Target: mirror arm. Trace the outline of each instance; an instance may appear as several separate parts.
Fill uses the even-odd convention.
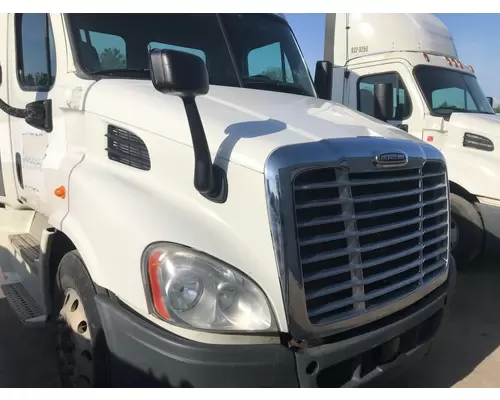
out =
[[[211,194],[220,192],[220,183],[214,179],[213,166],[207,141],[200,115],[194,97],[183,97],[182,99],[185,109],[190,129],[195,157],[194,180],[194,186],[201,194],[210,196]]]
[[[0,100],[0,109],[9,115],[18,118],[25,118],[28,114],[27,110],[25,109],[21,109],[12,107],[6,103],[1,99]]]
[[[194,176],[194,185],[196,190],[205,197],[217,203],[222,203],[226,201],[228,188],[226,175],[223,169],[212,163],[210,152],[200,115],[194,97],[182,97],[190,129],[195,159]]]

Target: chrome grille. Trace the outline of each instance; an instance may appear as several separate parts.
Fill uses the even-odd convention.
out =
[[[438,161],[427,161],[422,168],[388,169],[365,172],[351,172],[346,168],[323,167],[301,171],[293,181],[295,217],[307,312],[310,322],[315,325],[323,325],[381,308],[425,286],[445,272],[447,267],[448,235],[448,202],[445,164]]]

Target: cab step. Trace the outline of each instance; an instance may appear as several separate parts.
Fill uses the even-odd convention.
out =
[[[42,325],[46,322],[47,317],[43,312],[36,302],[25,288],[22,283],[12,283],[8,284],[4,284],[0,287],[11,308],[21,321],[23,324],[30,325]]]
[[[38,263],[40,256],[40,242],[34,236],[29,233],[24,233],[20,234],[10,235],[9,238],[12,244],[19,252],[21,256],[28,265],[33,272],[38,273]]]

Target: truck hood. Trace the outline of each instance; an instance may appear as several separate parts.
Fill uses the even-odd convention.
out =
[[[490,139],[498,143],[500,140],[500,116],[495,114],[485,114],[463,113],[452,113],[449,120],[449,124],[466,132],[484,135]]]
[[[287,145],[318,141],[326,139],[357,137],[374,137],[411,140],[418,143],[423,142],[392,126],[338,104],[314,98],[275,92],[229,87],[211,86],[208,95],[197,97],[197,103],[213,159],[223,159],[262,172],[267,158],[275,149]],[[99,115],[125,128],[136,127],[187,145],[192,146],[188,123],[182,102],[179,98],[162,94],[155,90],[150,81],[111,79],[104,79],[91,86],[84,105],[85,111]]]

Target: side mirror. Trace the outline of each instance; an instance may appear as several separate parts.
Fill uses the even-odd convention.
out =
[[[493,107],[493,98],[491,97],[487,97],[487,99],[491,107]]]
[[[380,83],[375,85],[374,89],[375,107],[375,117],[386,122],[393,118],[394,102],[393,86],[392,83]]]
[[[49,99],[37,101],[27,104],[26,109],[20,109],[12,107],[0,99],[0,109],[12,117],[25,119],[26,123],[36,128],[47,132],[51,132],[53,128],[52,123],[52,100]]]
[[[317,61],[316,66],[314,84],[317,93],[319,98],[327,100],[331,100],[332,96],[333,74],[333,64],[328,61]]]
[[[170,50],[166,50],[152,49],[150,56],[150,71],[152,82],[156,90],[160,91],[161,93],[175,95],[184,98],[189,98],[193,99],[197,96],[207,94],[209,90],[209,82],[208,73],[204,61],[199,57],[185,52]]]
[[[153,49],[150,53],[150,74],[153,85],[159,92],[180,97],[183,102],[189,124],[195,158],[194,177],[194,186],[199,193],[212,201],[221,203],[227,199],[227,179],[224,170],[212,163],[211,157],[202,121],[195,100],[196,96],[207,94],[209,90],[209,77],[204,61],[198,56],[181,51],[161,49]]]

